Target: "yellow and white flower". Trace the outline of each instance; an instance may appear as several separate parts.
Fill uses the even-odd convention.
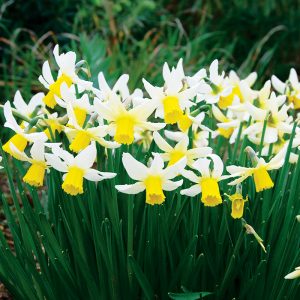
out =
[[[218,61],[216,58],[211,64],[209,70],[209,75],[208,79],[209,87],[208,91],[202,94],[202,96],[198,96],[198,103],[200,99],[201,100],[206,100],[206,103],[213,104],[217,103],[220,101],[221,97],[226,97],[230,95],[232,91],[232,87],[228,80],[225,78],[225,74],[223,71],[221,75],[219,75],[218,70]]]
[[[132,155],[128,153],[124,153],[122,159],[124,167],[127,172],[129,177],[137,181],[135,184],[116,185],[116,189],[122,193],[131,194],[137,194],[146,190],[146,203],[152,205],[157,204],[161,204],[166,200],[163,191],[173,191],[183,184],[183,180],[175,181],[171,180],[183,172],[186,165],[186,158],[181,159],[176,163],[168,167],[164,168],[164,163],[162,157],[157,153],[152,154],[154,157],[149,168],[132,157]]]
[[[83,126],[86,120],[87,115],[92,113],[93,109],[91,104],[90,104],[88,95],[87,94],[83,94],[78,100],[75,93],[75,86],[73,85],[69,88],[66,83],[62,83],[60,89],[61,94],[61,98],[55,95],[55,99],[58,105],[66,109],[68,105],[72,106],[77,122],[81,127]]]
[[[231,185],[235,185],[242,182],[248,177],[253,176],[254,181],[256,189],[256,192],[260,192],[264,190],[272,188],[274,184],[268,172],[268,171],[281,168],[284,163],[285,156],[287,147],[285,147],[267,163],[263,158],[258,158],[253,149],[248,146],[245,150],[248,154],[252,162],[253,166],[249,168],[245,167],[232,165],[227,167],[227,171],[231,174],[232,177],[239,177],[228,184]]]
[[[169,166],[174,164],[184,157],[186,158],[188,166],[192,166],[195,160],[201,157],[205,157],[213,152],[210,147],[201,147],[190,149],[188,149],[189,143],[189,139],[187,135],[183,136],[183,138],[173,147],[165,141],[162,137],[158,132],[154,132],[153,137],[156,144],[160,150],[165,151],[161,155],[164,161],[167,161]]]
[[[64,131],[68,137],[71,143],[69,147],[73,152],[77,153],[81,151],[91,144],[92,141],[95,141],[104,147],[109,148],[116,148],[120,146],[118,143],[105,140],[104,138],[108,133],[108,125],[100,125],[93,127],[89,122],[84,128],[78,124],[75,112],[72,106],[68,103],[67,110],[67,114],[69,118],[68,126],[66,127]]]
[[[152,85],[147,81],[143,79],[144,86],[147,92],[150,96],[151,100],[154,104],[156,109],[155,113],[155,117],[159,118],[164,119],[165,123],[169,124],[173,124],[178,122],[183,115],[186,108],[189,108],[195,104],[191,101],[197,95],[198,85],[188,88],[184,83],[184,75],[182,65],[182,59],[178,63],[177,67],[170,70],[167,64],[164,64],[163,72],[163,76],[165,81],[164,87],[156,87]]]
[[[59,68],[58,74],[56,80],[53,78],[50,67],[48,61],[45,61],[42,68],[42,74],[39,78],[39,81],[43,84],[45,88],[49,90],[43,99],[43,101],[49,108],[54,108],[56,104],[55,96],[61,98],[60,89],[62,83],[64,83],[69,87],[73,84],[77,84],[81,91],[84,90],[88,90],[92,89],[92,82],[86,81],[79,78],[76,73],[76,56],[75,52],[71,51],[65,53],[59,54],[59,47],[60,46],[56,45],[53,51],[54,56],[57,64]]]
[[[24,176],[22,180],[32,186],[39,187],[43,185],[44,180],[45,172],[47,168],[47,164],[45,160],[45,145],[43,141],[39,141],[35,141],[31,147],[30,152],[31,157],[29,157],[23,152],[19,151],[19,149],[12,144],[10,145],[11,151],[16,159],[23,161],[29,162],[31,165]]]
[[[218,103],[218,106],[222,109],[224,109],[231,105],[236,97],[238,98],[241,103],[251,100],[253,99],[246,97],[245,97],[252,86],[255,82],[257,78],[257,73],[255,72],[249,74],[246,78],[241,80],[237,74],[233,71],[230,71],[228,77],[228,81],[232,87],[232,91],[231,92],[228,96],[222,97],[220,99]]]
[[[105,179],[109,179],[115,177],[116,173],[105,172],[101,172],[92,168],[95,161],[97,152],[95,142],[93,143],[80,152],[77,156],[74,156],[68,152],[58,147],[53,147],[52,150],[53,154],[45,154],[47,163],[60,172],[65,173],[63,177],[63,181],[62,188],[65,192],[73,196],[83,193],[83,180],[84,178],[88,180],[97,182]]]
[[[214,154],[210,154],[207,158],[201,158],[196,161],[193,165],[193,169],[197,170],[202,175],[197,176],[193,171],[188,170],[184,170],[181,175],[188,179],[194,183],[190,188],[182,190],[180,194],[192,197],[202,193],[201,201],[207,206],[213,207],[222,203],[222,199],[220,193],[218,182],[227,178],[229,176],[222,176],[223,171],[224,167],[223,163],[220,157]],[[213,166],[211,169],[210,166],[211,162],[213,162]]]
[[[45,141],[47,140],[47,135],[43,132],[39,132],[27,133],[26,128],[23,128],[19,125],[18,124],[13,115],[11,106],[10,102],[7,101],[4,105],[4,114],[6,122],[5,121],[4,127],[7,127],[13,130],[15,133],[3,146],[3,150],[11,155],[14,155],[11,151],[10,145],[13,144],[18,149],[22,152],[23,152],[29,142],[34,142],[38,140]]]
[[[289,102],[293,104],[295,109],[299,109],[300,107],[300,83],[298,79],[298,75],[293,67],[290,71],[289,77],[287,81],[285,83],[280,80],[275,76],[273,75],[271,79],[272,80],[272,84],[275,90],[279,93],[287,96]]]
[[[285,96],[280,96],[276,97],[275,93],[272,93],[270,98],[265,100],[261,102],[262,108],[257,107],[251,103],[247,103],[246,106],[254,121],[255,122],[242,132],[244,135],[248,135],[248,137],[253,143],[258,144],[260,143],[264,126],[264,121],[267,119],[266,129],[264,139],[264,143],[270,144],[275,142],[286,133],[290,134],[292,132],[293,124],[292,125],[293,120],[292,116],[289,116],[288,111],[290,108],[290,106],[283,104],[285,100]]]
[[[44,94],[42,93],[38,93],[31,98],[28,103],[25,102],[19,90],[15,94],[13,102],[13,104],[16,110],[28,118],[30,118],[33,116],[32,115],[38,107],[38,106],[42,106],[42,100],[44,96]]]
[[[165,125],[164,123],[154,123],[147,121],[148,117],[152,114],[155,108],[153,102],[149,101],[144,101],[143,104],[138,105],[130,109],[126,109],[125,105],[116,97],[112,97],[109,102],[104,103],[95,97],[94,104],[95,111],[109,123],[107,131],[112,137],[113,135],[115,141],[121,144],[126,144],[128,145],[133,143],[135,138],[134,135],[136,133],[140,134],[146,130],[154,131],[162,129]]]

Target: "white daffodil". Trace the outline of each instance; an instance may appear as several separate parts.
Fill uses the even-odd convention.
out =
[[[202,94],[202,96],[198,97],[198,101],[201,100],[205,100],[207,103],[212,104],[217,103],[220,101],[221,97],[225,97],[229,96],[232,91],[232,87],[229,82],[225,77],[225,73],[223,71],[221,75],[219,75],[218,70],[218,60],[214,60],[211,64],[209,70],[209,75],[208,79],[209,83],[209,90],[205,93]]]
[[[59,54],[59,47],[60,46],[56,45],[53,51],[54,56],[59,69],[56,81],[53,78],[50,67],[48,61],[45,61],[42,68],[42,74],[39,78],[39,81],[43,84],[45,88],[49,90],[45,97],[43,99],[44,103],[50,108],[54,108],[56,104],[55,95],[61,98],[60,89],[62,83],[64,83],[69,87],[73,84],[77,84],[81,91],[84,90],[92,90],[92,82],[87,81],[80,79],[76,73],[76,56],[75,52],[71,51],[65,53]]]
[[[131,194],[136,194],[142,192],[146,189],[146,203],[151,205],[158,204],[162,204],[165,200],[165,196],[163,191],[172,191],[182,185],[183,180],[175,181],[170,180],[182,173],[186,165],[186,158],[181,159],[176,163],[171,166],[164,168],[164,163],[162,158],[159,154],[155,153],[153,154],[154,158],[151,163],[150,167],[146,167],[146,166],[135,159],[128,153],[124,153],[122,159],[124,167],[130,178],[139,181],[133,184],[120,185],[116,185],[116,189],[122,193]]]
[[[264,143],[268,144],[277,142],[278,138],[282,136],[286,133],[290,134],[292,132],[293,124],[293,117],[288,115],[288,110],[291,108],[285,104],[283,104],[285,100],[285,96],[280,96],[276,97],[275,93],[272,93],[270,98],[263,102],[264,108],[260,108],[250,103],[247,103],[246,106],[254,121],[255,122],[242,132],[244,135],[248,135],[248,137],[253,143],[258,144],[260,143],[264,126],[264,122],[267,118],[266,129],[264,139]]]
[[[196,96],[198,87],[197,85],[189,88],[184,84],[184,75],[182,65],[182,59],[178,63],[177,67],[170,70],[167,64],[164,65],[163,71],[163,75],[165,82],[164,87],[156,87],[152,85],[147,81],[143,79],[144,86],[151,99],[154,104],[156,109],[155,116],[159,118],[164,119],[165,123],[169,124],[173,124],[179,121],[182,116],[185,109],[190,107],[194,105],[194,104],[191,100]]]
[[[290,71],[289,77],[287,81],[285,83],[279,80],[277,77],[273,75],[271,79],[272,80],[272,84],[275,90],[281,94],[287,96],[289,102],[293,104],[295,109],[299,109],[300,107],[300,83],[298,79],[298,75],[293,67]]]
[[[296,267],[295,269],[296,270],[288,274],[283,278],[287,279],[294,279],[300,277],[300,267]]]
[[[228,96],[222,97],[220,99],[218,103],[218,105],[221,109],[225,109],[233,103],[235,97],[238,97],[239,101],[242,103],[250,100],[251,101],[253,97],[245,97],[249,91],[251,87],[255,82],[257,78],[257,74],[258,73],[254,72],[250,74],[244,79],[240,79],[238,75],[233,71],[229,71],[228,81],[231,86],[232,86],[232,90],[230,94]]]
[[[116,97],[112,97],[109,102],[103,103],[97,98],[95,98],[94,103],[94,107],[96,112],[106,120],[108,121],[108,133],[113,136],[115,141],[121,144],[132,144],[134,141],[134,133],[140,133],[146,130],[154,131],[162,129],[166,125],[163,123],[152,123],[146,120],[151,115],[155,108],[154,104],[150,101],[146,101],[142,104],[127,110],[124,104]]]
[[[248,154],[251,160],[253,167],[248,168],[248,167],[237,166],[233,165],[226,167],[227,171],[231,174],[232,177],[239,177],[228,184],[231,185],[235,185],[243,181],[250,176],[254,175],[253,176],[254,181],[257,192],[272,188],[274,184],[268,172],[268,171],[277,169],[281,168],[284,163],[286,152],[287,147],[285,147],[267,163],[263,158],[258,158],[252,148],[248,146],[245,150]]]
[[[214,154],[210,154],[207,158],[201,158],[196,161],[193,165],[193,169],[197,170],[202,175],[197,176],[193,171],[188,170],[184,170],[181,175],[188,179],[194,183],[196,183],[187,189],[181,190],[181,194],[193,197],[201,193],[202,193],[201,201],[203,202],[205,206],[210,206],[212,207],[222,203],[222,199],[220,193],[218,182],[227,178],[229,176],[222,176],[223,171],[224,167],[223,163],[220,157]],[[213,167],[210,167],[211,162],[213,162]]]
[[[195,160],[201,157],[204,157],[212,153],[212,149],[209,147],[201,147],[190,149],[188,149],[189,139],[187,135],[183,136],[183,138],[173,147],[165,141],[162,137],[158,132],[154,132],[153,137],[156,144],[160,150],[165,151],[161,156],[163,160],[169,162],[168,165],[169,166],[173,165],[181,159],[185,157],[187,161],[187,166],[192,166]]]
[[[45,141],[47,140],[47,135],[43,132],[39,132],[27,133],[26,130],[19,125],[18,124],[13,115],[11,106],[10,102],[7,101],[4,105],[4,114],[6,122],[5,121],[4,127],[7,127],[13,130],[15,133],[3,146],[3,150],[11,155],[14,155],[11,151],[10,145],[13,144],[18,149],[22,152],[23,152],[26,147],[28,142],[34,142],[38,140]]]
[[[58,147],[53,147],[52,150],[53,154],[45,154],[47,162],[50,165],[55,169],[65,174],[63,177],[63,181],[62,188],[65,192],[73,196],[83,193],[83,178],[84,178],[90,181],[95,181],[95,182],[115,177],[116,173],[105,172],[101,172],[92,168],[96,158],[97,153],[95,143],[93,143],[80,152],[77,156],[74,156],[68,152]]]
[[[87,114],[91,114],[93,110],[92,106],[89,101],[89,98],[87,94],[83,94],[79,99],[77,99],[75,90],[75,86],[73,85],[69,88],[66,83],[62,83],[60,89],[61,94],[61,98],[55,95],[55,99],[58,105],[66,109],[68,105],[72,106],[77,122],[81,127],[83,126],[86,120]]]
[[[69,119],[68,126],[66,126],[64,131],[70,140],[71,142],[69,147],[73,152],[77,153],[89,146],[92,141],[95,141],[104,147],[109,148],[116,148],[120,146],[118,143],[105,140],[104,138],[108,133],[108,125],[100,125],[93,127],[89,122],[84,128],[78,124],[76,116],[73,107],[69,104],[67,107],[67,114]]]
[[[24,176],[22,180],[32,186],[39,187],[43,185],[44,177],[47,166],[45,159],[45,145],[43,141],[39,141],[35,141],[31,147],[30,152],[31,157],[29,157],[23,152],[19,151],[19,149],[12,144],[10,145],[11,151],[16,159],[23,161],[29,162],[31,165]]]
[[[35,95],[30,99],[28,103],[25,102],[19,90],[15,94],[13,102],[15,109],[23,115],[29,118],[33,116],[31,115],[34,113],[38,106],[42,106],[42,100],[44,96],[44,94],[43,93],[39,93]]]

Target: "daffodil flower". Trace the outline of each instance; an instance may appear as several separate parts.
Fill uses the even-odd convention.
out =
[[[249,87],[250,88],[255,82],[257,78],[257,73],[255,72],[249,74],[246,78],[241,80],[238,76],[234,71],[230,71],[228,77],[228,81],[231,86],[232,86],[232,90],[230,94],[228,96],[222,97],[220,99],[218,103],[218,106],[222,109],[224,109],[231,105],[232,105],[233,102],[235,97],[238,97],[241,103],[245,102],[246,100],[244,96],[243,90],[245,90],[245,85]]]
[[[151,101],[146,101],[142,104],[127,110],[124,104],[116,97],[112,97],[110,101],[105,103],[101,102],[98,98],[95,98],[94,105],[96,112],[106,120],[109,122],[108,127],[108,133],[113,136],[115,141],[121,144],[126,144],[128,145],[134,143],[134,133],[140,133],[146,130],[155,131],[162,129],[166,125],[163,123],[152,123],[146,120],[152,113],[154,111],[155,107]]]
[[[294,109],[299,109],[300,107],[300,83],[298,79],[298,75],[293,67],[290,71],[289,77],[287,81],[285,83],[281,81],[275,76],[273,75],[271,79],[272,80],[272,84],[275,90],[281,94],[287,96],[289,102],[294,104]]]
[[[231,214],[232,218],[237,219],[238,219],[242,218],[244,211],[244,205],[248,200],[248,194],[245,200],[242,194],[242,185],[240,184],[239,183],[236,187],[236,191],[235,193],[231,195],[225,194],[229,199],[231,202]]]
[[[223,71],[221,75],[219,75],[218,70],[218,60],[214,60],[211,64],[209,68],[209,75],[208,79],[209,83],[209,90],[205,93],[203,93],[201,97],[198,98],[198,101],[204,99],[207,103],[212,104],[217,103],[219,102],[221,97],[225,97],[229,96],[232,91],[232,87],[229,82],[225,77],[225,73]]]
[[[11,151],[16,159],[23,161],[29,162],[31,165],[24,176],[22,180],[32,186],[39,187],[43,185],[44,180],[45,172],[47,168],[47,164],[45,160],[45,146],[43,141],[39,141],[34,142],[30,149],[30,153],[31,157],[29,157],[23,152],[19,151],[19,149],[12,144],[10,145]]]
[[[54,56],[59,69],[56,81],[53,78],[50,67],[48,61],[45,61],[42,68],[42,74],[39,78],[39,81],[43,84],[45,88],[49,90],[43,99],[44,103],[50,108],[54,108],[56,104],[55,96],[61,98],[60,89],[63,82],[69,87],[73,84],[77,84],[81,90],[88,90],[92,89],[92,83],[88,81],[83,80],[78,77],[76,73],[76,56],[75,52],[70,51],[66,53],[59,54],[59,47],[60,46],[56,45],[53,51]]]
[[[158,132],[154,132],[153,137],[156,144],[164,153],[160,154],[164,161],[167,161],[169,166],[173,165],[181,159],[185,157],[187,160],[187,165],[191,167],[195,160],[201,157],[205,157],[213,152],[210,147],[201,147],[190,149],[188,149],[189,139],[187,135],[183,136],[183,138],[173,147],[165,141],[162,137]]]
[[[69,118],[68,127],[65,127],[64,131],[70,140],[71,142],[69,147],[73,152],[77,153],[89,146],[92,141],[95,141],[104,147],[109,148],[116,148],[120,146],[118,143],[105,140],[104,138],[108,133],[108,125],[99,125],[95,127],[90,127],[90,124],[84,127],[82,127],[78,124],[75,112],[72,106],[69,104],[67,107],[67,114]]]
[[[288,274],[283,278],[287,279],[294,279],[300,277],[300,267],[296,267],[295,269],[296,270]]]
[[[23,115],[29,118],[33,116],[32,115],[37,108],[38,106],[42,106],[42,100],[44,96],[44,94],[42,93],[38,93],[31,98],[28,102],[29,103],[25,102],[19,90],[15,94],[13,102],[13,104],[17,111],[19,111]]]
[[[4,105],[4,114],[6,122],[5,121],[4,127],[7,127],[13,130],[15,133],[3,146],[3,150],[13,156],[13,154],[11,151],[10,145],[13,144],[18,149],[22,152],[23,152],[29,142],[33,142],[38,140],[45,141],[47,140],[47,135],[43,132],[38,132],[28,133],[27,134],[26,129],[22,128],[18,124],[13,115],[11,106],[10,102],[7,101]]]
[[[136,194],[142,192],[146,189],[146,203],[151,205],[158,204],[162,204],[165,200],[165,196],[163,191],[172,191],[182,185],[183,180],[175,181],[170,180],[182,173],[186,165],[186,159],[184,158],[180,160],[176,163],[171,166],[164,168],[164,164],[163,160],[159,154],[154,153],[154,158],[151,163],[150,167],[146,167],[146,166],[135,159],[128,153],[124,153],[122,159],[123,165],[129,176],[131,178],[137,181],[136,183],[132,184],[120,185],[116,185],[116,189],[122,193],[131,194]]]
[[[264,101],[264,108],[259,108],[250,103],[247,103],[246,106],[254,121],[255,122],[242,132],[244,135],[248,135],[248,137],[253,143],[258,144],[260,143],[264,126],[264,122],[267,118],[267,120],[264,138],[264,143],[268,144],[277,142],[278,138],[286,133],[290,134],[292,132],[293,124],[293,117],[288,115],[288,111],[291,107],[283,104],[285,100],[285,96],[280,96],[276,97],[275,93],[272,93],[270,99]]]
[[[77,156],[74,156],[68,152],[58,147],[53,147],[52,150],[53,154],[45,154],[46,159],[48,164],[60,172],[65,173],[63,177],[63,181],[62,188],[65,192],[73,196],[83,193],[83,180],[84,178],[90,181],[99,181],[112,178],[116,176],[116,173],[105,172],[101,172],[92,168],[96,158],[96,147],[94,141],[93,143],[80,152]]]
[[[55,95],[55,99],[58,105],[66,109],[68,105],[72,106],[77,122],[81,127],[83,126],[86,120],[87,114],[91,114],[93,110],[92,106],[89,101],[89,98],[87,94],[83,94],[78,100],[75,93],[75,86],[73,85],[69,88],[66,83],[62,83],[60,89],[61,94],[61,98]]]
[[[164,87],[156,87],[152,85],[147,81],[143,79],[144,86],[147,92],[150,96],[152,102],[154,102],[156,107],[155,116],[159,118],[164,119],[165,123],[169,124],[173,124],[179,121],[182,116],[185,109],[190,107],[194,105],[194,104],[191,100],[197,95],[198,85],[189,88],[184,85],[184,75],[182,65],[182,59],[178,63],[177,67],[170,70],[167,64],[164,64],[163,72],[163,76],[165,81]]]
[[[201,193],[202,193],[201,201],[207,206],[213,207],[222,203],[222,199],[220,193],[218,182],[229,177],[227,175],[222,175],[224,167],[223,163],[220,157],[214,154],[210,154],[207,158],[201,158],[196,161],[193,165],[193,169],[197,170],[202,175],[197,176],[193,171],[188,170],[184,170],[181,175],[188,179],[194,183],[196,183],[187,189],[181,190],[181,194],[193,197]],[[210,166],[211,162],[213,162],[213,166],[211,169]]]
[[[267,163],[263,158],[258,158],[252,148],[248,146],[245,150],[246,150],[254,166],[249,168],[245,167],[232,165],[227,167],[227,171],[231,174],[232,177],[239,177],[228,184],[231,185],[235,185],[243,181],[250,176],[253,176],[254,181],[256,189],[256,192],[260,192],[264,190],[272,188],[274,184],[268,172],[268,171],[281,168],[284,163],[285,156],[287,147],[284,148]]]

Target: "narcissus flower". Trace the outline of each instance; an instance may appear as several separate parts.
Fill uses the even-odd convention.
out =
[[[99,125],[95,127],[91,127],[92,125],[88,123],[86,127],[82,127],[78,124],[75,112],[72,106],[68,103],[67,110],[67,114],[69,118],[68,127],[65,127],[65,132],[71,142],[69,147],[73,152],[77,153],[89,146],[92,141],[95,141],[104,147],[109,148],[116,148],[120,146],[118,143],[105,140],[104,137],[107,135],[108,127],[107,125]]]
[[[13,102],[13,104],[16,110],[22,114],[22,115],[27,117],[31,119],[32,115],[39,106],[42,106],[42,100],[44,96],[44,94],[43,93],[39,93],[35,95],[27,102],[25,102],[19,90],[15,94]]]
[[[172,191],[182,185],[183,180],[175,181],[170,180],[182,173],[186,165],[186,159],[184,158],[180,160],[176,163],[171,166],[164,168],[164,164],[163,160],[159,154],[154,153],[154,158],[151,163],[150,167],[147,167],[135,159],[128,153],[124,153],[122,159],[124,167],[128,173],[129,177],[139,182],[132,184],[120,185],[116,185],[116,189],[122,193],[131,194],[136,194],[142,192],[146,189],[146,203],[151,205],[158,204],[162,204],[165,200],[165,196],[163,191]]]
[[[275,90],[281,94],[287,96],[289,102],[293,104],[295,109],[299,109],[300,107],[300,83],[298,79],[298,75],[293,67],[290,71],[289,77],[287,81],[285,83],[279,80],[277,77],[273,75],[271,79],[272,80],[272,84]]]
[[[112,178],[116,176],[116,173],[105,172],[101,172],[92,168],[96,158],[96,147],[94,142],[83,150],[75,157],[68,152],[58,147],[53,147],[52,150],[53,154],[45,154],[47,162],[55,169],[65,174],[63,177],[63,181],[62,188],[65,192],[73,196],[83,193],[83,180],[84,178],[90,181],[99,181]]]
[[[128,145],[134,143],[134,133],[140,133],[146,130],[154,131],[162,129],[166,125],[163,123],[153,123],[146,120],[151,115],[155,108],[152,102],[148,101],[144,101],[144,103],[127,110],[125,106],[116,96],[111,98],[109,102],[102,103],[98,98],[95,98],[94,106],[97,113],[109,122],[108,127],[108,133],[113,136],[115,141],[121,144],[126,144]]]
[[[246,150],[252,162],[253,166],[252,168],[231,165],[226,168],[229,173],[234,177],[239,177],[233,181],[228,184],[231,185],[235,185],[243,181],[250,176],[253,176],[254,181],[257,193],[264,190],[272,188],[274,184],[268,172],[268,171],[281,168],[284,163],[285,156],[287,147],[283,148],[276,156],[274,156],[267,164],[263,158],[258,158],[252,148],[248,146],[245,150]]]
[[[242,193],[242,188],[241,184],[238,184],[236,187],[236,191],[235,193],[231,195],[225,194],[229,199],[231,202],[231,214],[232,218],[237,219],[238,219],[242,218],[244,211],[244,205],[248,200],[248,195],[244,200]]]
[[[287,279],[292,279],[299,278],[300,276],[300,267],[296,267],[295,269],[296,270],[288,274],[283,278]]]
[[[75,52],[70,51],[66,53],[59,54],[59,47],[60,46],[56,45],[53,51],[54,56],[59,69],[56,81],[55,79],[54,81],[48,61],[44,62],[42,69],[42,74],[39,78],[39,81],[43,84],[45,88],[49,90],[45,97],[43,99],[44,103],[50,108],[54,108],[56,104],[55,95],[61,98],[60,89],[62,84],[65,83],[69,87],[73,84],[77,84],[81,90],[90,89],[92,88],[92,83],[81,79],[77,76],[76,71],[76,56]]]
[[[191,167],[195,160],[201,157],[206,157],[207,155],[212,153],[212,149],[209,147],[201,147],[190,149],[188,149],[189,139],[187,135],[183,136],[180,142],[179,142],[173,147],[165,141],[162,137],[158,132],[154,132],[153,137],[156,144],[161,150],[166,152],[161,154],[164,161],[167,161],[169,166],[174,164],[184,157],[187,159],[187,165]]]
[[[19,160],[29,162],[31,165],[24,176],[22,180],[32,186],[39,187],[43,185],[44,178],[46,169],[47,169],[47,164],[45,160],[45,146],[43,141],[37,141],[31,146],[30,153],[31,157],[28,157],[25,153],[18,150],[19,149],[12,144],[11,143],[10,147],[14,157]]]
[[[207,103],[212,104],[217,103],[220,101],[221,97],[225,97],[229,96],[232,91],[232,87],[229,82],[225,77],[225,73],[224,72],[220,75],[219,76],[218,69],[218,60],[214,60],[210,66],[209,71],[208,84],[209,82],[209,90],[205,93],[202,94],[201,100],[205,100]]]
[[[4,106],[4,114],[6,122],[5,121],[4,127],[7,127],[13,130],[15,133],[3,146],[3,150],[11,155],[13,155],[10,146],[12,143],[19,151],[23,152],[29,142],[33,142],[38,140],[45,141],[47,140],[47,135],[43,132],[38,132],[28,133],[26,132],[26,128],[22,128],[18,124],[13,115],[12,110],[10,103],[10,102],[7,101]]]
[[[156,109],[155,116],[164,119],[165,123],[169,124],[173,124],[179,121],[183,116],[185,109],[190,107],[195,104],[191,101],[196,96],[199,86],[197,85],[190,88],[184,85],[184,75],[182,65],[182,59],[178,63],[177,67],[170,70],[167,64],[164,64],[163,71],[163,75],[165,83],[164,87],[156,87],[152,85],[147,81],[143,79],[144,86],[147,92],[150,96],[151,100],[154,104]]]
[[[185,169],[182,173],[183,176],[188,179],[194,183],[190,188],[182,190],[180,194],[192,197],[202,193],[201,201],[203,202],[205,206],[210,206],[212,207],[222,203],[222,199],[220,193],[218,182],[227,178],[229,176],[222,176],[223,170],[224,168],[223,163],[220,157],[214,154],[210,154],[207,158],[201,158],[196,161],[193,165],[193,169],[197,170],[202,175],[198,176],[192,171],[186,170]],[[213,166],[211,169],[210,166],[211,162],[213,162]]]
[[[86,120],[87,114],[90,114],[93,110],[91,105],[89,101],[89,98],[87,94],[83,94],[79,99],[76,96],[75,87],[72,85],[69,89],[68,86],[64,83],[62,83],[60,89],[62,98],[55,96],[56,101],[58,105],[66,109],[68,105],[72,107],[77,121],[78,125],[82,127],[84,124]]]

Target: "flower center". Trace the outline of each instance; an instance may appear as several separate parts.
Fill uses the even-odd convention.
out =
[[[78,107],[74,107],[74,113],[78,124],[81,128],[83,126],[86,119],[87,111],[85,109]]]
[[[46,105],[47,106],[53,109],[54,108],[56,104],[55,95],[61,98],[60,88],[62,83],[66,83],[69,88],[72,84],[72,80],[68,75],[64,74],[62,74],[56,81],[49,86],[49,92],[47,93],[43,99],[43,100]]]
[[[71,166],[73,167],[70,167],[62,185],[63,190],[67,193],[73,196],[77,195],[78,194],[82,194],[83,192],[83,180],[84,170],[76,166]]]
[[[12,156],[14,156],[14,155],[11,149],[10,150],[10,146],[11,142],[20,152],[23,152],[27,145],[27,141],[23,136],[19,134],[16,134],[10,138],[3,146],[3,150],[8,153]]]
[[[183,113],[179,105],[179,101],[178,97],[172,96],[168,96],[163,99],[164,113],[164,119],[167,124],[173,124],[179,121],[180,119],[183,115]]]
[[[76,134],[76,135],[69,147],[73,152],[77,153],[84,149],[90,144],[91,140],[91,136],[87,131],[83,130],[79,130]]]
[[[179,129],[183,132],[185,132],[189,129],[192,124],[192,121],[187,114],[183,114],[178,121],[178,125]]]
[[[222,199],[220,193],[218,183],[216,179],[212,178],[202,178],[200,184],[202,192],[202,196],[201,200],[204,204],[206,206],[210,206],[212,207],[222,203]]]
[[[269,174],[264,166],[262,166],[255,169],[253,174],[256,190],[256,192],[264,191],[263,190],[272,188],[274,185],[274,184]]]
[[[121,144],[131,144],[134,140],[134,128],[135,122],[134,118],[130,115],[124,115],[122,116],[116,120],[116,133],[114,138],[116,142],[120,143]]]
[[[179,160],[185,156],[185,153],[181,151],[177,150],[174,150],[170,152],[170,160],[168,164],[168,166],[170,166],[174,164],[179,161]]]
[[[46,166],[46,164],[45,162],[37,161],[38,162],[33,162],[32,164],[23,178],[23,181],[27,183],[32,186],[39,187],[43,185],[44,178]]]
[[[163,203],[165,200],[165,195],[163,194],[162,185],[162,181],[160,176],[148,176],[144,182],[146,186],[146,203],[151,204],[149,205],[159,204]]]

